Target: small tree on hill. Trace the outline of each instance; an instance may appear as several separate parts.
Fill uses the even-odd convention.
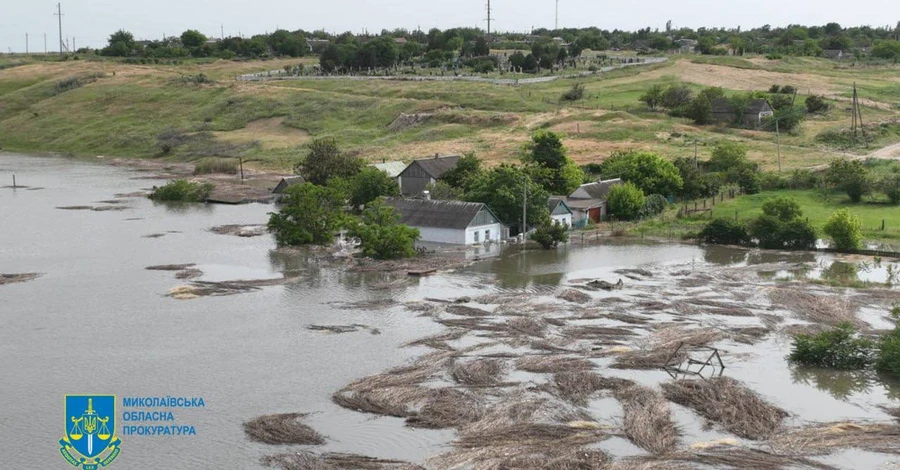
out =
[[[549,192],[553,194],[569,194],[581,184],[584,177],[583,172],[567,155],[567,151],[562,142],[562,136],[552,131],[541,130],[535,133],[526,147],[522,160],[527,166],[527,170],[533,179],[540,184]]]
[[[830,165],[827,174],[828,179],[831,184],[845,192],[850,198],[852,202],[857,203],[861,201],[863,195],[869,191],[869,176],[868,172],[861,162],[857,160],[850,161],[841,159],[834,159]]]
[[[610,214],[620,220],[634,220],[639,216],[645,203],[645,196],[643,191],[631,182],[628,182],[623,185],[615,186],[609,190],[607,205]]]
[[[364,255],[376,259],[393,259],[415,256],[415,242],[419,237],[419,230],[399,223],[399,217],[393,208],[385,205],[382,201],[376,200],[367,207],[361,216],[361,220],[350,229],[349,235],[360,239],[360,247]]]
[[[647,151],[630,151],[615,153],[603,163],[603,178],[620,178],[625,181],[633,183],[646,194],[658,194],[666,196],[676,194],[680,191],[683,184],[679,171],[674,164],[656,153]]]
[[[332,187],[317,186],[310,183],[291,186],[287,189],[281,201],[282,206],[279,212],[269,214],[268,228],[273,232],[279,245],[299,245],[312,244],[323,245],[332,242],[335,233],[345,222],[345,216],[342,211],[345,201],[345,196],[339,189]]]
[[[309,152],[306,158],[295,167],[295,171],[304,177],[305,181],[318,185],[325,185],[330,178],[349,178],[355,175],[361,170],[363,163],[359,158],[343,153],[338,147],[334,139],[326,138],[313,140],[309,145]]]
[[[186,48],[197,48],[202,46],[207,42],[207,37],[198,31],[196,30],[187,30],[183,32],[180,38],[182,45]]]
[[[863,237],[861,228],[862,224],[859,218],[853,214],[847,209],[841,209],[834,212],[827,221],[824,227],[824,231],[832,240],[834,248],[841,250],[853,250],[861,248],[861,245]]]

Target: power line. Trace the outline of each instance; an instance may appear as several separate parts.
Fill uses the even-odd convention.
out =
[[[62,33],[62,18],[63,14],[61,12],[61,3],[57,3],[58,12],[53,15],[58,16],[59,32],[59,52],[60,56],[63,56],[64,44]]]

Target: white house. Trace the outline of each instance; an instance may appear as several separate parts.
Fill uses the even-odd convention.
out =
[[[420,231],[420,240],[428,242],[464,245],[478,244],[486,242],[500,242],[504,228],[496,216],[484,203],[421,199],[388,198],[384,202],[395,209],[400,217],[400,223],[416,228]]]
[[[569,207],[564,198],[560,197],[551,197],[548,201],[548,207],[552,221],[570,228],[573,222],[573,212]]]

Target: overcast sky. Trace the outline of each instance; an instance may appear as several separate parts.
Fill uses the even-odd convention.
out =
[[[424,0],[334,0],[312,1],[284,0],[141,0],[63,0],[63,37],[74,38],[76,47],[103,47],[109,34],[120,28],[133,32],[138,40],[179,34],[186,29],[197,29],[208,35],[218,36],[222,25],[226,36],[241,33],[245,36],[275,30],[276,28],[359,32],[367,29],[372,32],[400,27],[428,29],[434,27],[485,26],[485,0],[428,1]],[[819,25],[834,21],[845,25],[893,26],[900,18],[900,0],[857,0],[849,4],[835,0],[651,0],[633,1],[559,0],[559,27],[597,26],[601,28],[632,30],[648,26],[662,29],[670,18],[675,26],[753,27],[768,24],[775,26],[791,24]],[[0,0],[0,51],[25,51],[25,33],[30,34],[30,51],[44,51],[44,33],[50,50],[58,50],[56,4],[40,0]],[[535,27],[554,27],[554,0],[492,0],[494,29],[500,31],[525,31]]]

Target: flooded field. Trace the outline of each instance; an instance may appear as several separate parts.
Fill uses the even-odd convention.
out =
[[[620,468],[718,468],[758,458],[756,468],[881,468],[895,460],[900,438],[890,412],[900,407],[900,384],[870,372],[840,372],[795,367],[786,362],[791,334],[851,319],[864,332],[892,328],[888,312],[900,291],[880,285],[895,282],[898,265],[892,261],[616,240],[541,252],[508,247],[501,254],[461,269],[417,279],[379,269],[348,269],[345,262],[303,251],[276,251],[272,237],[258,230],[273,207],[266,204],[173,206],[154,204],[140,194],[161,181],[133,169],[59,159],[0,154],[0,185],[10,184],[14,173],[21,188],[0,187],[0,311],[1,394],[8,406],[0,436],[37,468],[54,468],[61,463],[57,443],[63,434],[63,394],[115,394],[119,397],[203,396],[206,408],[178,412],[177,421],[196,426],[197,437],[124,436],[118,468],[261,468],[263,463],[284,468],[361,468],[347,454],[402,461],[431,468],[540,468],[530,453],[552,456],[561,468],[595,468],[612,463]],[[726,368],[712,372],[734,381],[718,397],[754,395],[767,418],[750,427],[716,411],[728,405],[696,403],[709,389],[685,389],[661,368],[679,355],[680,344],[716,348]],[[308,445],[290,444],[295,417],[312,431]],[[364,468],[399,468],[397,464],[369,461]],[[633,432],[636,424],[658,431],[649,436]],[[300,413],[257,420],[261,415]],[[284,427],[273,435],[265,426]]]

